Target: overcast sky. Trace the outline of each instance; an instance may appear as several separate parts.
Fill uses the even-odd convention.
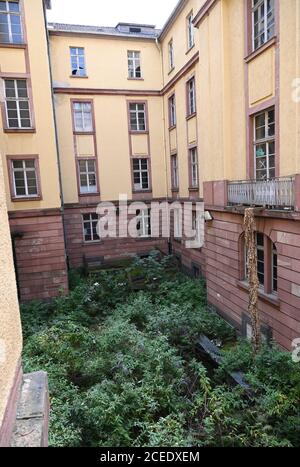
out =
[[[48,11],[48,21],[53,22],[59,22],[81,24],[105,26],[114,26],[119,22],[128,22],[152,24],[159,28],[161,28],[176,5],[179,0],[115,0],[111,1],[103,0],[52,0],[52,10]]]

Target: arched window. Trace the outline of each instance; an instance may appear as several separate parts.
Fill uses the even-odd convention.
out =
[[[261,288],[264,292],[268,294],[277,293],[277,250],[275,245],[264,233],[256,232],[257,260],[257,266],[259,283]],[[247,253],[246,246],[244,246],[244,280],[247,280],[248,275],[247,272]]]

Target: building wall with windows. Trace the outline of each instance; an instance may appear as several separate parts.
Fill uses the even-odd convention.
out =
[[[0,12],[3,32],[0,37],[0,72],[1,100],[0,149],[4,171],[5,187],[12,235],[16,253],[17,275],[20,296],[24,299],[39,298],[49,298],[57,294],[59,290],[67,290],[67,280],[59,181],[58,163],[52,101],[48,54],[44,10],[45,6],[43,0],[9,1],[1,1]]]

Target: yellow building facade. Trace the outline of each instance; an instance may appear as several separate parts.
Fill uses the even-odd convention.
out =
[[[22,299],[49,298],[67,290],[67,267],[82,267],[92,261],[101,263],[138,254],[143,255],[155,247],[165,252],[172,251],[181,261],[183,270],[192,275],[207,277],[209,304],[228,318],[244,334],[251,334],[247,309],[248,296],[243,234],[243,214],[246,206],[256,206],[261,310],[264,334],[274,337],[285,349],[300,332],[299,173],[299,152],[300,0],[180,0],[161,31],[151,25],[120,23],[114,28],[51,23],[45,28],[45,8],[51,4],[40,0],[5,1],[5,10],[1,13],[8,25],[12,16],[20,18],[20,27],[0,30],[0,77],[2,81],[0,147],[3,161],[8,210],[15,251],[19,291]],[[98,217],[96,210],[100,200],[117,204],[120,194],[125,195],[129,201],[144,201],[149,208],[151,201],[204,202],[213,219],[206,224],[205,246],[201,249],[186,249],[183,239],[150,236],[150,211],[141,213],[141,238],[99,238],[96,229]]]

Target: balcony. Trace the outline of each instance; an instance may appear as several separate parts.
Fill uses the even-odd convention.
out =
[[[229,205],[263,206],[271,209],[286,210],[294,210],[295,206],[295,177],[284,177],[268,180],[255,180],[232,182],[228,182],[227,188],[228,204]]]

